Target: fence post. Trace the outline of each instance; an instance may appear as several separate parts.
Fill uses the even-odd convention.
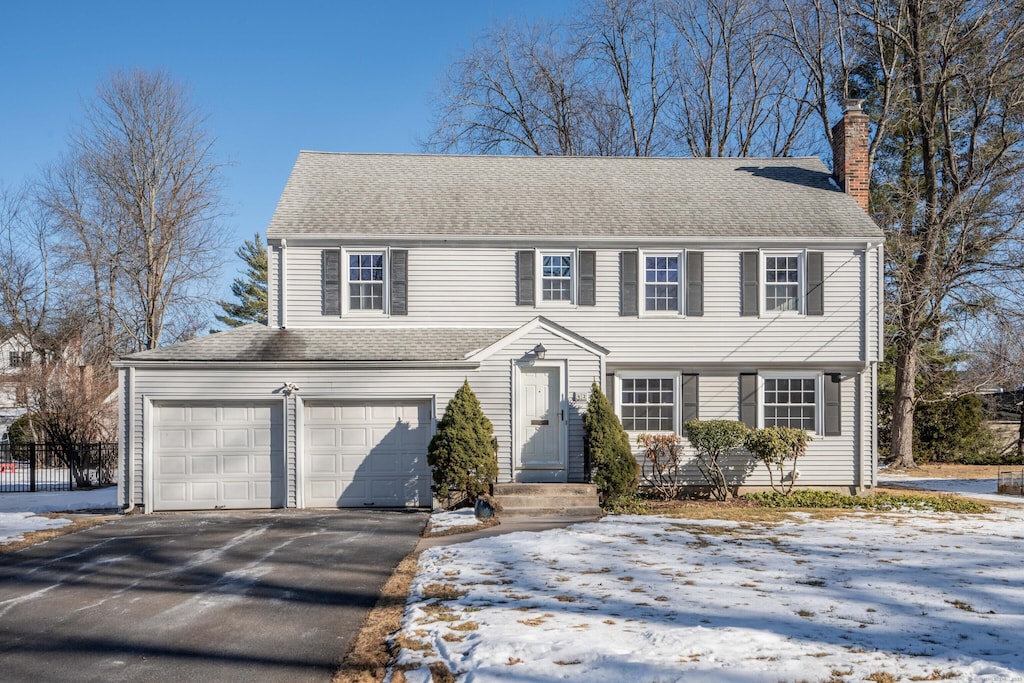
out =
[[[30,492],[36,492],[36,482],[37,468],[35,447],[35,443],[33,442],[29,444],[29,449],[28,456],[29,454],[30,477]]]

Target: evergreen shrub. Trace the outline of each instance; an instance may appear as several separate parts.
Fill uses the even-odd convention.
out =
[[[586,444],[591,461],[593,481],[597,486],[602,507],[614,507],[624,499],[635,495],[639,482],[639,465],[633,454],[628,436],[606,397],[595,382],[592,386],[587,411],[583,416]]]
[[[489,492],[498,475],[497,442],[493,434],[493,425],[484,412],[467,379],[451,399],[428,447],[427,460],[433,470],[433,493],[449,507],[466,502],[471,503]]]

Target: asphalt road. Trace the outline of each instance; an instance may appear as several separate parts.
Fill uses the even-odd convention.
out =
[[[401,559],[414,548],[428,516],[424,512],[344,510],[311,512],[282,510],[266,512],[179,513],[130,516],[0,557],[0,679],[8,682],[35,681],[329,681],[381,587]]]

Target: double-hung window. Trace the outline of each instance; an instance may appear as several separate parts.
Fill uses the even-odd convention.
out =
[[[675,254],[644,254],[643,258],[644,304],[644,310],[648,312],[680,312],[681,274],[681,263],[680,254]]]
[[[541,302],[573,302],[573,257],[571,253],[545,253],[540,254],[541,262]]]
[[[803,284],[801,280],[802,267],[800,254],[766,254],[764,258],[764,311],[769,312],[801,312],[802,288]]]
[[[23,352],[13,351],[9,353],[9,366],[13,368],[18,367],[27,367],[31,365],[32,361],[32,351]]]
[[[648,375],[622,376],[620,380],[619,403],[623,427],[630,432],[676,432],[675,422],[678,375],[666,375]]]
[[[763,426],[767,427],[774,426],[791,427],[813,432],[817,431],[818,399],[818,376],[778,376],[768,375],[763,378]]]
[[[383,251],[365,251],[353,252],[347,252],[348,309],[355,311],[365,310],[374,311],[384,311],[385,291],[385,255]]]

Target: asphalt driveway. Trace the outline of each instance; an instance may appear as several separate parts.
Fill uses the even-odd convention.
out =
[[[0,557],[0,678],[7,681],[329,681],[380,589],[399,561],[415,547],[427,513],[383,510],[283,511],[161,514],[131,516]]]

